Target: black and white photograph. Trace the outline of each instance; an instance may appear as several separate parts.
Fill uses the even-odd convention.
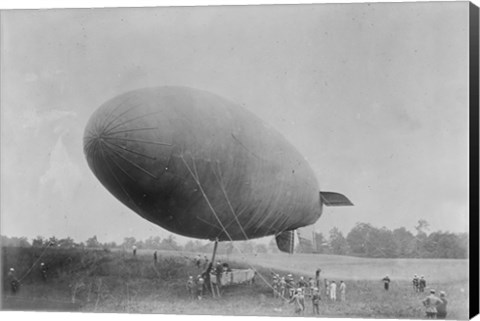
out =
[[[468,319],[470,315],[470,202],[469,193],[470,11],[479,9],[468,1],[447,2],[345,3],[174,6],[81,8],[4,9],[0,11],[0,158],[1,311],[139,314],[295,317],[373,319]]]

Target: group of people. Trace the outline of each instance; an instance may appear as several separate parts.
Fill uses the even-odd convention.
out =
[[[422,302],[426,310],[426,317],[429,319],[445,319],[447,314],[447,305],[448,301],[447,301],[445,292],[443,291],[440,292],[440,297],[435,296],[436,291],[433,289],[431,289],[429,294]]]
[[[303,275],[296,282],[292,274],[288,274],[284,276],[272,272],[272,288],[274,298],[280,298],[294,304],[295,313],[303,315],[305,310],[305,300],[310,299],[312,302],[312,308],[314,316],[319,314],[319,306],[321,301],[320,280],[320,271],[318,269],[315,278],[311,277],[307,281]],[[331,301],[337,301],[337,283],[333,280],[324,279],[325,297]],[[340,293],[340,301],[346,301],[346,283],[342,280],[338,286],[338,290]]]
[[[221,278],[223,273],[231,271],[228,263],[219,261],[216,262],[215,269],[212,263],[208,264],[208,259],[205,256],[204,267],[204,271],[195,278],[193,276],[189,276],[186,284],[186,288],[189,295],[192,299],[196,299],[201,300],[204,294],[207,290],[211,292],[213,296],[221,296],[220,290],[222,286]],[[201,268],[201,257],[197,256],[194,261],[194,263],[197,268]],[[211,282],[211,278],[212,274],[215,278],[215,282]]]
[[[20,287],[20,281],[17,276],[16,274],[16,270],[12,267],[8,270],[6,282],[10,285],[11,293],[15,295],[18,291]],[[39,272],[41,277],[43,281],[47,281],[48,270],[47,265],[43,262],[41,262],[39,266]]]
[[[424,292],[424,290],[426,287],[426,281],[423,275],[419,278],[418,278],[417,274],[415,274],[412,281],[413,289],[416,292]]]

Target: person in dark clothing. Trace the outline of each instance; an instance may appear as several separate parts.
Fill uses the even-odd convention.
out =
[[[437,316],[436,314],[437,319],[446,319],[447,313],[447,306],[448,302],[446,298],[446,295],[444,291],[441,291],[440,293],[440,297],[441,303],[438,303],[436,307],[437,311]]]
[[[421,277],[419,281],[419,292],[424,292],[424,290],[426,287],[426,281],[424,277],[425,276],[421,276]]]
[[[157,251],[155,251],[153,255],[154,261],[155,266],[157,263],[158,258],[157,255]]]
[[[321,270],[322,269],[318,268],[315,273],[315,277],[316,287],[320,289],[320,276]]]
[[[16,294],[19,288],[20,284],[20,283],[17,278],[16,275],[14,268],[10,268],[8,273],[7,276],[7,281],[10,285],[12,293],[12,294]]]
[[[41,262],[40,267],[40,273],[43,281],[47,281],[47,267],[44,262]]]
[[[391,281],[389,277],[388,276],[387,274],[382,280],[384,283],[384,288],[387,292],[389,289],[389,284]]]
[[[221,282],[221,278],[223,271],[223,267],[220,261],[218,261],[216,267],[215,272],[217,285],[220,289],[222,285]]]

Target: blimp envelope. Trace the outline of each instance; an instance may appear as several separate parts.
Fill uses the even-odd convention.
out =
[[[84,150],[89,167],[102,184],[121,202],[144,218],[172,232],[189,237],[214,240],[243,240],[275,234],[280,250],[291,252],[294,240],[291,234],[296,229],[314,224],[322,214],[322,205],[353,205],[343,194],[328,192],[319,192],[319,186],[314,173],[302,155],[278,132],[249,111],[212,93],[184,87],[160,87],[135,90],[118,96],[101,105],[91,117],[85,129]],[[310,240],[310,246],[315,243],[307,233],[299,233],[300,244],[309,244],[305,240]]]

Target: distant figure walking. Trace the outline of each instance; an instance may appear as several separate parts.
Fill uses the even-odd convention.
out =
[[[197,256],[195,259],[195,264],[198,269],[202,268],[201,267],[201,257],[202,256],[198,255]]]
[[[388,276],[387,274],[382,280],[384,283],[384,288],[387,292],[389,289],[389,284],[391,281],[389,277]]]
[[[322,269],[318,268],[315,273],[315,284],[316,282],[315,286],[320,289],[321,286],[320,281],[320,276],[321,270]]]
[[[195,283],[193,277],[194,276],[189,276],[189,277],[186,284],[186,288],[190,298],[193,299],[195,298]]]
[[[440,297],[441,303],[438,304],[436,308],[437,308],[437,319],[446,319],[447,313],[447,306],[448,302],[446,298],[446,295],[444,291],[441,291],[440,293]]]
[[[337,286],[335,282],[336,281],[332,281],[330,285],[330,298],[332,301],[336,301],[336,296]]]
[[[313,290],[312,297],[313,314],[315,315],[319,315],[319,306],[321,298],[319,290],[316,286]]]
[[[155,266],[157,263],[158,258],[157,255],[157,251],[155,251],[153,255],[154,263]]]
[[[436,319],[437,315],[437,306],[441,304],[442,304],[442,300],[435,295],[435,291],[436,290],[432,289],[430,291],[430,295],[425,298],[422,302],[424,306],[426,309],[426,315],[427,319]]]
[[[12,294],[16,294],[18,292],[20,284],[16,276],[16,274],[14,268],[10,268],[8,273],[7,276],[7,281],[10,285]]]
[[[419,279],[417,275],[415,274],[412,280],[412,283],[413,289],[415,292],[419,292]]]
[[[133,251],[133,256],[135,257],[136,256],[137,248],[135,245],[132,247]]]
[[[298,288],[296,292],[290,300],[289,302],[292,303],[294,303],[295,310],[295,314],[303,315],[305,309],[305,305],[304,296],[301,288]]]
[[[343,279],[340,283],[339,289],[340,291],[341,300],[342,302],[346,301],[346,285],[343,281]]]
[[[422,292],[423,294],[425,287],[426,289],[426,281],[424,277],[425,276],[421,276],[420,280],[419,281],[419,292]]]
[[[44,262],[41,262],[40,265],[40,272],[42,279],[44,282],[47,281],[47,267]]]

